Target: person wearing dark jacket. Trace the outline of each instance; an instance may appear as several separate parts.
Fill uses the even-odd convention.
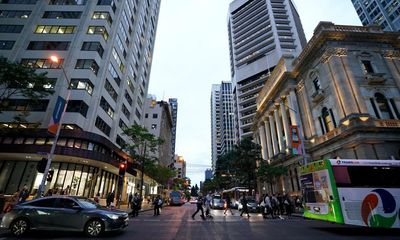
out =
[[[247,205],[248,201],[247,200],[246,195],[243,195],[242,200],[241,198],[242,210],[240,216],[244,215],[242,214],[245,213],[247,214],[247,217],[250,217],[248,210],[248,206]]]
[[[201,211],[201,215],[199,216],[201,216],[203,220],[205,220],[204,211],[202,205],[203,205],[203,201],[204,201],[202,196],[200,194],[197,199],[197,204],[196,202],[197,209],[195,213],[193,213],[192,218],[194,221],[195,219],[195,215],[200,211]]]

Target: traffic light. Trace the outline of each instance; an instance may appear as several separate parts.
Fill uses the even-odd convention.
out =
[[[49,170],[48,172],[47,179],[45,179],[49,182],[51,182],[54,174],[54,170]]]
[[[44,173],[47,163],[47,158],[42,158],[41,161],[39,161],[36,167],[38,172],[40,173]]]
[[[126,168],[127,164],[125,163],[120,163],[119,166],[119,174],[120,176],[124,176],[126,171]]]

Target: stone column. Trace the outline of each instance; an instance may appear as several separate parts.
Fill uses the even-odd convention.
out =
[[[279,115],[279,110],[277,106],[276,107],[274,111],[274,116],[276,124],[277,132],[277,139],[279,144],[278,148],[278,152],[283,152],[284,150],[283,138],[282,129],[282,124]]]
[[[262,121],[259,125],[259,134],[261,143],[262,151],[262,157],[265,161],[266,160],[268,159],[266,143],[266,137],[265,130],[263,122]]]
[[[273,157],[273,152],[272,141],[271,136],[270,125],[268,121],[268,117],[264,117],[264,121],[266,136],[266,141],[268,153],[268,157],[269,159]]]
[[[279,153],[278,144],[278,140],[277,140],[275,124],[274,118],[271,114],[269,117],[269,119],[270,127],[272,143],[273,147],[273,155],[277,155]]]
[[[286,106],[283,99],[282,99],[280,103],[280,107],[282,116],[283,125],[285,137],[286,146],[289,148],[293,147],[291,145],[289,134],[289,124],[286,111]]]
[[[299,114],[297,98],[295,93],[294,90],[289,91],[288,100],[289,113],[292,124],[297,126],[300,124],[298,123],[297,123],[296,112]],[[300,118],[299,121],[301,121]],[[297,111],[295,112],[293,111]]]

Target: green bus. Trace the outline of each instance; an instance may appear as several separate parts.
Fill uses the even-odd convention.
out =
[[[317,161],[301,166],[301,175],[300,179],[302,187],[304,210],[304,217],[314,219],[346,224],[370,227],[389,228],[400,228],[400,160],[369,160],[347,159],[330,159]]]

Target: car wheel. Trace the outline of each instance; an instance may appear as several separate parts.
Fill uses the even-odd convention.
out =
[[[90,237],[95,237],[99,236],[103,233],[104,229],[104,225],[102,221],[99,219],[91,219],[86,223],[85,228],[84,230],[86,235]]]
[[[28,220],[22,218],[14,220],[10,226],[10,230],[12,234],[16,236],[20,236],[24,234],[28,231],[29,231],[29,224]]]

